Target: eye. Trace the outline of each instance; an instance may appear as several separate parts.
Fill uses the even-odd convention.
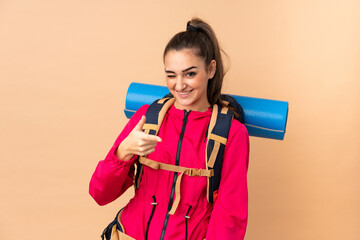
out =
[[[190,72],[186,73],[187,78],[188,77],[192,77],[196,76],[197,73],[195,72]]]
[[[167,75],[167,78],[175,78],[177,76],[173,75]]]

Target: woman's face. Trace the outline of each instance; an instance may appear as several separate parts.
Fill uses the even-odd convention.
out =
[[[208,79],[210,79],[214,76],[216,69],[216,63],[214,59],[207,67],[203,59],[195,55],[191,49],[184,49],[179,51],[172,50],[166,53],[164,60],[165,70],[166,74],[167,86],[176,100],[174,104],[177,109],[183,109],[203,112],[207,110],[210,105],[207,98],[207,89]]]

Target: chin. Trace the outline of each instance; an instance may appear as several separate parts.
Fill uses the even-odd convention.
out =
[[[179,105],[186,107],[190,107],[192,104],[192,102],[191,101],[187,101],[176,99],[176,101],[177,101]]]
[[[192,105],[193,105],[193,101],[189,100],[180,99],[176,98],[177,106],[178,107],[181,109],[189,109],[187,110],[191,109]]]

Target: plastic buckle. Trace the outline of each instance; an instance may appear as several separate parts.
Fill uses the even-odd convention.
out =
[[[201,174],[201,169],[190,169],[190,174],[188,175],[193,176],[200,176]]]

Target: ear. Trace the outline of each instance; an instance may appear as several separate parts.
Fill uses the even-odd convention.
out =
[[[213,78],[216,72],[216,61],[213,59],[208,66],[208,79],[209,79]]]

